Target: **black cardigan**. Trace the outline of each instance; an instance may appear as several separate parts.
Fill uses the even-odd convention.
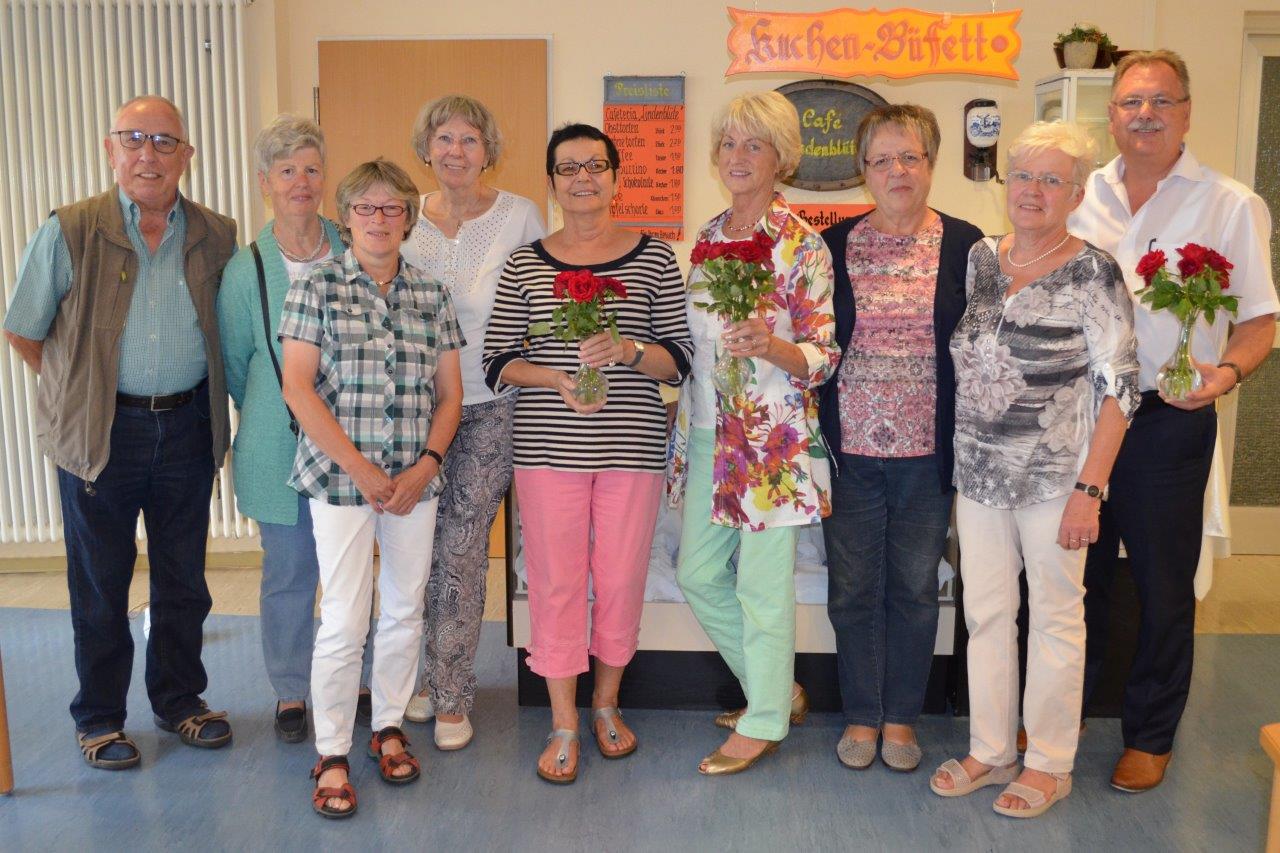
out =
[[[982,231],[967,221],[940,214],[943,230],[934,305],[934,330],[936,357],[935,455],[941,485],[945,492],[951,489],[954,458],[953,444],[955,425],[955,376],[949,348],[951,336],[966,308],[965,281],[969,251],[983,236]],[[836,339],[843,357],[848,348],[855,323],[855,302],[845,260],[847,240],[852,228],[868,214],[864,213],[825,229],[821,234],[831,253],[835,272],[833,302],[836,324]],[[837,386],[839,373],[838,369],[820,389],[819,412],[822,432],[833,459],[833,473],[838,476],[841,440]]]

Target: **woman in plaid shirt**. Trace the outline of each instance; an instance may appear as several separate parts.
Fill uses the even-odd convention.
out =
[[[338,218],[350,234],[351,248],[292,284],[283,310],[279,332],[284,352],[284,398],[303,429],[289,485],[310,499],[322,588],[321,623],[315,642],[311,686],[317,750],[315,810],[325,817],[349,817],[357,807],[346,757],[351,746],[362,649],[368,625],[373,576],[372,552],[375,536],[381,552],[379,587],[381,606],[371,681],[373,714],[370,753],[379,758],[382,777],[390,783],[409,783],[421,774],[399,727],[413,689],[438,495],[443,487],[440,465],[460,420],[462,391],[458,352],[465,342],[445,287],[401,260],[400,246],[416,221],[418,189],[402,168],[382,159],[357,166],[337,187]]]

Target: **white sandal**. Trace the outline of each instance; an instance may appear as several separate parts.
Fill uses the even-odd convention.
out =
[[[1017,762],[1006,767],[993,767],[988,771],[975,779],[971,779],[961,763],[955,759],[949,759],[938,768],[930,779],[930,788],[935,794],[945,797],[957,797],[967,795],[980,788],[992,785],[1008,785],[1017,775]],[[942,772],[948,773],[953,781],[953,787],[949,789],[939,787],[936,782],[936,776]]]
[[[1047,797],[1041,790],[1016,782],[1009,784],[1001,794],[1020,798],[1027,803],[1027,808],[1012,808],[1001,806],[997,802],[993,803],[993,811],[1012,818],[1035,818],[1046,812],[1053,804],[1069,795],[1072,788],[1072,778],[1069,774],[1049,774],[1057,781],[1054,793]]]

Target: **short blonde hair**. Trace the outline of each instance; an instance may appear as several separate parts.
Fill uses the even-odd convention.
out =
[[[280,115],[258,133],[254,143],[254,153],[256,166],[259,173],[266,175],[277,160],[289,156],[302,149],[310,147],[317,150],[323,163],[325,156],[325,144],[323,131],[313,120],[285,113]]]
[[[799,117],[794,105],[778,91],[765,91],[737,96],[717,114],[712,126],[712,165],[718,164],[720,145],[725,136],[731,129],[768,142],[775,149],[779,162],[776,178],[782,179],[791,175],[799,165],[802,147]]]
[[[864,172],[864,160],[866,150],[877,133],[887,127],[894,127],[914,134],[924,147],[924,152],[931,168],[935,167],[941,136],[939,124],[934,113],[925,107],[912,104],[892,104],[874,108],[863,116],[857,128],[855,138],[857,143],[856,164],[859,173]]]
[[[418,206],[419,190],[407,172],[395,163],[380,157],[374,160],[358,165],[339,182],[335,192],[335,199],[344,240],[350,242],[348,222],[352,200],[376,186],[384,186],[392,196],[404,202],[407,208],[404,237],[408,236],[416,222],[419,214]]]
[[[1189,98],[1191,94],[1188,68],[1185,62],[1178,53],[1167,49],[1159,49],[1150,51],[1135,51],[1128,54],[1117,63],[1112,79],[1111,92],[1115,92],[1125,74],[1134,67],[1156,64],[1165,64],[1173,70],[1183,89],[1183,96]]]
[[[1082,188],[1088,176],[1094,169],[1098,148],[1097,142],[1078,124],[1059,121],[1049,122],[1034,122],[1017,136],[1008,148],[1008,160],[1011,170],[1017,161],[1048,151],[1060,151],[1073,159],[1072,181]]]
[[[477,128],[481,135],[486,157],[485,168],[493,168],[497,163],[503,147],[503,139],[496,120],[490,110],[477,100],[466,95],[447,95],[428,103],[421,109],[414,123],[411,138],[411,145],[423,163],[429,163],[431,137],[439,127],[456,117]]]

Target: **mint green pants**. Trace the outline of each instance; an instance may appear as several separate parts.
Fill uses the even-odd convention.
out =
[[[689,445],[689,466],[676,579],[696,617],[739,682],[747,698],[747,712],[737,724],[737,731],[748,737],[779,741],[788,734],[794,667],[795,639],[795,606],[794,564],[798,527],[780,527],[757,532],[711,524],[713,434],[712,430],[691,430]],[[729,563],[734,551],[740,548],[736,574]]]

